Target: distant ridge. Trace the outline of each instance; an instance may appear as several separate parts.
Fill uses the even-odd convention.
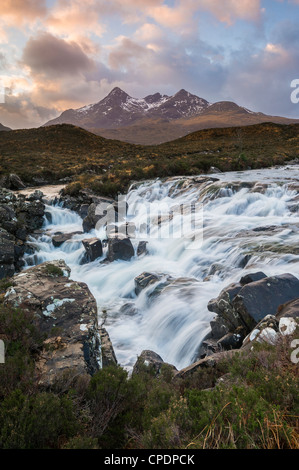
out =
[[[132,143],[148,145],[157,144],[176,139],[200,129],[258,124],[264,122],[272,122],[280,124],[291,124],[299,121],[277,116],[268,116],[259,112],[254,112],[233,102],[227,101],[218,102],[213,104],[183,89],[171,96],[156,93],[139,99],[132,97],[116,86],[104,99],[97,103],[88,105],[77,109],[70,109],[65,111],[57,118],[47,122],[44,126],[60,124],[70,124],[78,126],[110,139],[115,139]]]

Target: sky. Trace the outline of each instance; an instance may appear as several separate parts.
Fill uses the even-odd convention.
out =
[[[291,82],[299,77],[299,0],[66,0],[1,0],[0,33],[0,123],[15,129],[36,127],[57,116],[66,109],[79,107],[102,100],[114,87],[118,86],[133,97],[140,98],[156,92],[171,95],[183,88],[211,102],[230,100],[252,110],[268,114],[299,118],[299,105],[291,102]]]

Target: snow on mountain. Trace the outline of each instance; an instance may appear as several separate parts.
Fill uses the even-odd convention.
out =
[[[207,101],[182,89],[173,96],[162,95],[157,93],[139,99],[130,96],[118,87],[116,87],[102,100],[97,103],[87,105],[76,110],[72,109],[65,111],[57,118],[45,124],[48,125],[65,123],[77,125],[88,128],[110,128],[126,126],[131,124],[143,118],[148,118],[163,119],[169,121],[176,119],[195,116],[200,114],[211,105]]]

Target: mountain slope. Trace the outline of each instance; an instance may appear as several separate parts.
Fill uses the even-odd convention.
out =
[[[139,99],[130,96],[119,88],[114,88],[105,98],[97,103],[88,105],[78,109],[65,110],[59,117],[48,122],[43,126],[47,126],[66,123],[84,128],[109,139],[114,139],[142,145],[155,145],[176,139],[195,131],[202,129],[257,124],[265,122],[272,122],[280,124],[291,124],[299,121],[277,116],[268,116],[262,113],[251,111],[232,102],[223,101],[212,104],[206,100],[190,93],[183,89],[172,96],[162,95],[158,93]]]
[[[10,128],[5,126],[0,123],[0,131],[11,131],[11,129]]]
[[[77,125],[87,128],[116,128],[129,125],[138,121],[144,118],[161,118],[168,121],[185,117],[189,117],[197,115],[205,110],[210,105],[207,101],[190,93],[185,90],[181,90],[173,96],[162,95],[159,93],[153,94],[141,99],[133,98],[119,88],[114,88],[104,99],[97,103],[82,107],[76,110],[72,109],[65,111],[57,118],[46,123],[45,126],[65,123]]]

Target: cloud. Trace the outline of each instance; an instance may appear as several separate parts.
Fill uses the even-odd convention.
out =
[[[20,24],[26,21],[32,21],[45,16],[47,12],[46,0],[1,0],[1,17],[14,24]]]
[[[62,39],[56,37],[47,32],[43,32],[33,38],[30,38],[24,49],[22,59],[22,64],[29,67],[32,74],[42,75],[54,78],[58,75],[75,75],[81,72],[85,72],[94,68],[94,62],[88,57],[77,43],[73,42],[68,42]]]

